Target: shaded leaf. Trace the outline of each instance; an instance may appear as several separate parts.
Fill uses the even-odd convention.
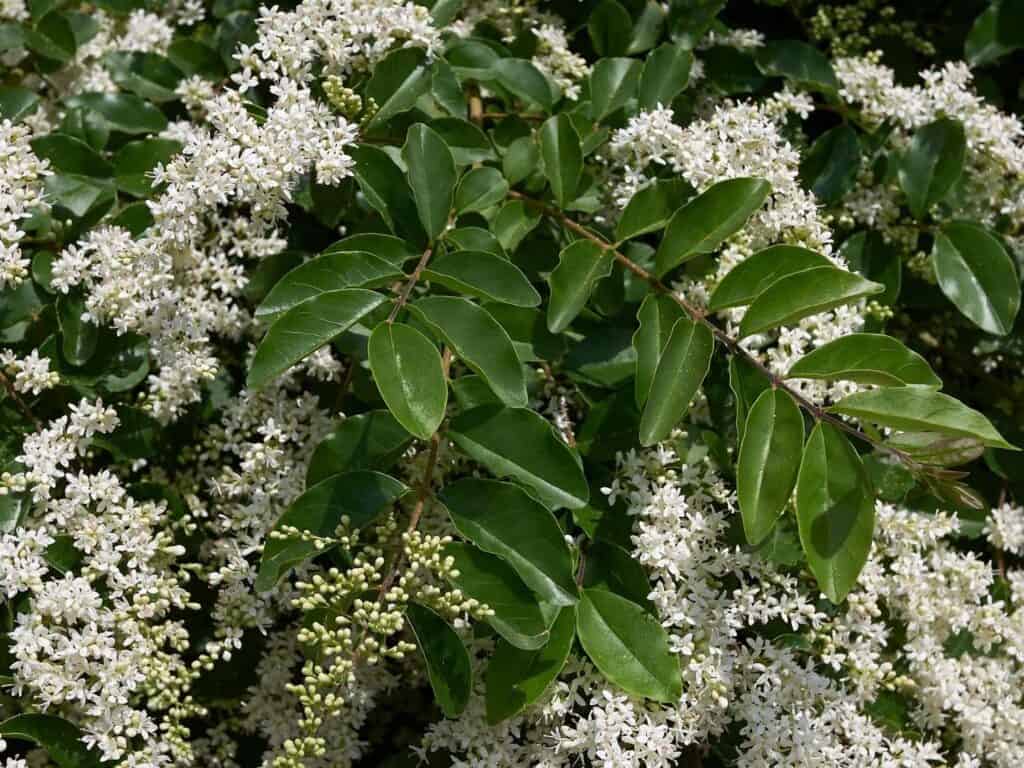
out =
[[[441,357],[435,345],[424,335],[410,326],[399,323],[381,323],[372,332],[368,345],[370,367],[379,390],[390,411],[404,428],[421,439],[429,439],[443,420],[447,403],[447,385]]]
[[[410,603],[406,610],[406,615],[415,634],[417,643],[426,663],[428,676],[437,701],[445,716],[451,718],[457,717],[466,708],[472,688],[472,669],[469,655],[455,630],[434,611],[417,603]]]

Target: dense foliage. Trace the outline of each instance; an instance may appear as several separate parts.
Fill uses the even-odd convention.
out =
[[[527,0],[306,0],[261,6],[256,0],[0,0],[0,757],[6,768],[414,766],[935,766],[1019,768],[1024,752],[1024,466],[1020,267],[1024,264],[1023,2],[813,4],[804,0],[608,0],[544,3]]]

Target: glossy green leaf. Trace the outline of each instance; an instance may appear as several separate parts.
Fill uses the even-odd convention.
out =
[[[372,332],[368,345],[370,367],[379,390],[390,411],[404,428],[421,439],[429,439],[443,420],[447,403],[447,384],[440,354],[436,346],[424,335],[410,326],[399,323],[381,323]]]
[[[113,129],[127,134],[160,133],[167,127],[167,119],[158,108],[133,94],[119,93],[84,93],[65,99],[64,104],[70,108],[80,107],[94,110],[102,114]]]
[[[613,251],[602,247],[589,239],[580,239],[573,242],[561,251],[558,264],[549,276],[550,294],[547,315],[547,322],[550,332],[557,333],[564,331],[583,309],[598,282],[610,274],[613,262]]]
[[[930,207],[944,197],[958,180],[963,170],[966,151],[966,140],[963,126],[959,121],[948,118],[941,118],[918,129],[915,133],[900,166],[898,175],[900,184],[906,195],[909,207],[914,217],[920,219],[924,217]]]
[[[537,105],[550,112],[560,95],[557,89],[528,59],[504,58],[496,61],[490,66],[490,74],[499,84],[521,100]]]
[[[0,723],[0,737],[17,740],[27,740],[44,749],[57,768],[97,768],[101,765],[100,755],[88,749],[83,742],[84,735],[77,726],[57,716],[45,714],[25,713],[8,718]]]
[[[869,555],[874,525],[874,493],[862,461],[847,439],[836,427],[820,422],[812,431],[804,450],[797,482],[796,506],[800,539],[810,568],[822,592],[835,604],[842,602],[856,581]]]
[[[558,676],[567,661],[575,635],[575,612],[573,608],[567,607],[562,609],[550,630],[549,638],[544,646],[535,650],[523,650],[504,640],[498,642],[485,672],[486,696],[486,715],[488,723],[493,725],[514,716],[538,699]]]
[[[543,503],[552,508],[566,507],[572,509],[583,507],[589,499],[589,488],[579,459],[558,435],[551,424],[538,414],[526,408],[510,408],[488,405],[463,412],[452,420],[449,436],[459,448],[499,477],[510,477],[532,489]]]
[[[829,92],[838,91],[840,85],[831,64],[826,56],[808,43],[795,40],[772,40],[756,49],[756,61],[760,70],[767,75],[781,76],[800,84],[819,90]]]
[[[131,92],[149,101],[159,103],[177,100],[176,87],[184,77],[184,73],[168,59],[158,53],[135,51],[111,51],[104,56],[103,61],[113,80],[121,89]]]
[[[1000,3],[994,2],[987,7],[975,20],[965,40],[964,51],[966,60],[974,67],[990,63],[1011,52],[1024,41],[1016,43],[1005,43],[1000,38]]]
[[[165,164],[182,149],[182,143],[175,140],[155,138],[148,138],[125,144],[116,154],[114,160],[114,172],[118,189],[140,197],[148,197],[153,191],[151,172],[158,164]]]
[[[771,382],[765,373],[744,357],[733,355],[729,361],[729,386],[734,398],[735,410],[735,423],[738,443],[742,442],[744,436],[747,417],[750,409],[761,393],[771,386]]]
[[[391,51],[376,66],[366,88],[366,97],[376,104],[377,110],[366,126],[366,131],[372,131],[382,126],[395,116],[412,108],[419,97],[430,88],[430,72],[424,49],[419,47],[404,47]]]
[[[565,207],[575,199],[583,168],[583,156],[579,137],[568,115],[562,113],[549,118],[541,127],[539,133],[541,154],[546,174],[556,201],[561,207]]]
[[[6,119],[16,123],[35,112],[40,101],[40,97],[32,91],[18,86],[0,86],[0,119]]]
[[[1000,242],[979,225],[963,222],[953,222],[945,225],[935,237],[931,258],[940,289],[968,319],[987,332],[1006,336],[1012,329],[1020,306],[1021,296],[1020,280],[1011,257]]]
[[[583,566],[583,587],[601,589],[615,593],[645,608],[649,612],[654,613],[654,608],[649,598],[652,590],[644,567],[624,548],[616,544],[601,539],[592,542],[586,550]]]
[[[326,252],[300,265],[290,271],[275,284],[255,312],[255,317],[272,320],[305,301],[325,293],[350,288],[376,288],[402,278],[402,272],[392,264],[367,252],[355,251]]]
[[[49,161],[52,168],[65,173],[105,178],[113,175],[113,166],[90,146],[81,140],[68,135],[53,133],[33,139],[31,145],[36,155]]]
[[[908,348],[895,338],[881,334],[857,333],[841,337],[809,352],[791,366],[787,374],[788,378],[846,380],[864,384],[882,386],[922,385],[941,389],[942,382],[923,357]]]
[[[96,350],[98,342],[99,329],[94,323],[83,319],[86,309],[84,298],[79,294],[62,295],[57,298],[57,314],[61,332],[61,348],[63,356],[71,365],[82,366],[90,359]]]
[[[812,268],[791,274],[776,280],[757,297],[747,310],[740,324],[740,335],[744,337],[783,325],[790,325],[805,317],[831,309],[883,291],[884,286],[833,266]]]
[[[509,189],[509,185],[499,170],[489,167],[479,167],[471,170],[463,177],[458,186],[455,195],[455,207],[459,214],[485,210],[503,201]]]
[[[337,428],[317,445],[309,462],[306,475],[306,486],[312,486],[333,475],[363,469],[386,471],[394,464],[410,444],[412,437],[387,410],[377,410],[345,418]]]
[[[494,148],[489,139],[482,129],[465,119],[453,118],[441,118],[431,121],[429,128],[441,137],[447,146],[457,166],[464,166],[494,160],[496,156]],[[460,90],[459,95],[460,102],[463,98]]]
[[[976,438],[982,440],[988,446],[1013,450],[1017,450],[1003,438],[984,415],[970,408],[959,401],[930,387],[909,385],[904,387],[861,391],[847,396],[829,409],[833,412],[900,430],[915,432],[932,432]]]
[[[668,635],[658,621],[638,605],[616,594],[600,589],[586,589],[577,608],[577,633],[584,650],[598,669],[610,682],[631,694],[667,703],[676,703],[682,695],[682,684],[678,659],[669,649]]]
[[[825,132],[816,139],[800,163],[800,178],[804,186],[824,203],[829,204],[836,202],[853,186],[861,166],[861,152],[856,130],[846,123]]]
[[[632,19],[628,10],[616,0],[601,0],[589,15],[587,30],[595,51],[600,57],[621,56],[627,53],[632,35]]]
[[[898,249],[885,241],[877,231],[862,231],[853,234],[843,242],[838,255],[846,262],[849,269],[857,272],[868,279],[885,285],[885,291],[872,300],[885,305],[893,305],[899,296],[902,283],[902,262]]]
[[[799,408],[788,393],[773,388],[764,391],[750,409],[737,461],[737,492],[744,530],[748,543],[758,545],[767,537],[788,503],[796,482],[804,441],[804,422]]]
[[[811,268],[833,266],[828,258],[816,252],[802,247],[786,245],[777,245],[761,250],[740,262],[728,272],[712,293],[708,306],[709,310],[714,311],[750,304],[772,284],[783,277]]]
[[[491,223],[492,232],[497,238],[502,248],[510,253],[515,251],[524,238],[537,226],[540,220],[540,212],[520,200],[512,200],[505,203]]]
[[[693,322],[685,317],[676,321],[659,359],[640,421],[640,441],[645,446],[650,446],[666,438],[685,414],[692,400],[708,372],[714,348],[714,338],[707,326]]]
[[[702,253],[710,253],[717,249],[724,240],[741,229],[752,214],[761,207],[771,190],[770,184],[762,179],[750,178],[734,178],[715,184],[693,199],[675,213],[669,223],[656,256],[656,269],[659,277],[680,264]]]
[[[663,228],[679,205],[682,185],[675,180],[656,180],[634,194],[622,214],[616,227],[615,238],[620,242]]]
[[[416,638],[417,644],[426,663],[428,675],[436,700],[446,717],[455,718],[466,708],[472,689],[472,668],[470,658],[459,636],[449,624],[431,609],[416,603],[410,603],[405,612]]]
[[[544,646],[549,638],[549,608],[544,607],[512,566],[500,557],[469,544],[453,542],[445,547],[444,556],[453,558],[457,576],[451,577],[452,584],[466,596],[487,605],[494,613],[485,620],[508,642],[519,649],[535,650]]]
[[[667,296],[660,294],[651,294],[646,297],[637,314],[639,326],[633,337],[633,345],[636,351],[636,360],[635,399],[637,407],[642,409],[647,401],[659,362],[677,321],[687,316],[679,304]]]
[[[400,238],[390,235],[370,232],[352,235],[334,243],[323,251],[323,255],[334,253],[363,251],[369,253],[380,259],[396,266],[400,266],[409,260],[421,257],[421,251]]]
[[[459,292],[485,300],[501,302],[524,307],[538,306],[541,302],[541,296],[520,269],[507,260],[488,252],[472,250],[458,250],[433,259],[423,273],[423,278]]]
[[[659,107],[669,107],[677,95],[687,87],[693,62],[693,53],[683,46],[671,43],[664,43],[647,56],[639,82],[638,100],[640,108],[646,111],[652,111]]]
[[[409,128],[402,152],[402,157],[407,167],[409,181],[421,223],[429,238],[433,240],[445,229],[452,206],[455,184],[457,179],[454,161],[446,143],[435,131],[423,124],[417,124]]]
[[[512,483],[467,477],[448,486],[441,492],[441,499],[447,508],[457,531],[481,549],[499,556],[509,563],[526,585],[547,602],[557,605],[572,605],[578,600],[571,555],[562,530],[552,513],[520,487]]]
[[[424,243],[427,238],[419,217],[418,208],[406,176],[387,153],[378,147],[367,145],[360,145],[347,150],[355,161],[354,173],[357,183],[371,206],[380,213],[389,229],[402,237]]]
[[[410,489],[404,484],[387,475],[372,471],[360,470],[333,475],[310,487],[293,502],[273,526],[272,531],[282,531],[287,526],[311,533],[318,537],[334,537],[343,517],[348,517],[348,529],[362,528],[372,522],[382,510],[393,504]],[[255,588],[259,592],[271,590],[290,568],[329,549],[310,540],[284,534],[281,539],[269,533],[265,541]]]
[[[490,387],[503,402],[511,407],[524,407],[528,401],[522,368],[508,335],[498,322],[485,310],[467,299],[447,296],[430,296],[417,301],[410,307],[417,317],[445,341],[465,364],[485,379]]]
[[[591,115],[595,120],[600,121],[623,107],[636,93],[639,82],[642,66],[639,61],[629,58],[604,58],[597,61],[593,67],[590,77]]]
[[[362,289],[345,289],[321,294],[290,309],[274,321],[258,347],[248,372],[247,387],[258,389],[346,330],[386,300],[382,294]]]

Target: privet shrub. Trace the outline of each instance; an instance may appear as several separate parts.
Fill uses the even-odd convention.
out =
[[[457,766],[1020,766],[1024,753],[1024,480],[1018,262],[1024,253],[1024,128],[1017,116],[1024,4],[1013,0],[922,8],[921,4],[602,0],[598,2],[317,0],[261,6],[254,0],[1,0],[0,5],[0,385],[0,752],[5,768]]]

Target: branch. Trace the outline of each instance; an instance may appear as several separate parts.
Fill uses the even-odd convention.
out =
[[[560,210],[540,201],[512,190],[508,194],[561,223],[564,227],[604,249],[612,252],[615,259],[625,268],[652,286],[654,290],[671,298],[693,321],[707,327],[718,341],[733,355],[741,358],[752,365],[769,380],[773,389],[781,389],[791,396],[797,405],[818,421],[823,421],[879,450],[890,454],[909,467],[922,466],[909,455],[902,451],[875,440],[864,432],[830,413],[788,385],[784,379],[775,373],[740,345],[739,340],[732,337],[706,315],[702,309],[692,304],[665,285],[655,276],[620,252],[612,243],[573,220]]]
[[[37,430],[43,426],[38,418],[34,415],[29,407],[21,397],[10,378],[4,372],[0,371],[0,383],[2,383],[8,394],[22,412],[33,424]]]
[[[430,258],[433,250],[429,247],[423,253],[414,270],[411,274],[386,321],[388,325],[392,324],[402,308],[407,302],[412,291],[418,281]]]

